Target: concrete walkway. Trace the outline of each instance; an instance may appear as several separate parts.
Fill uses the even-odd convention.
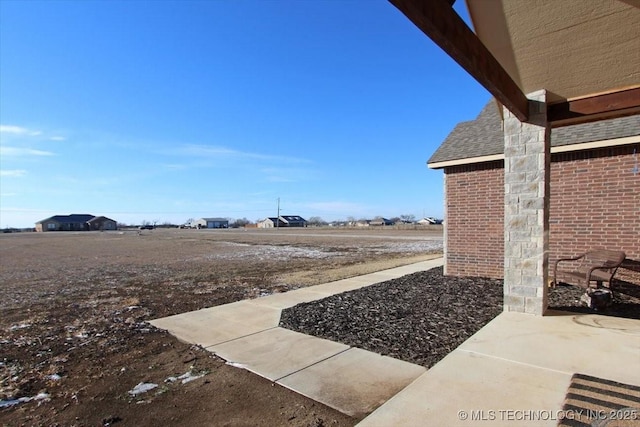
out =
[[[431,260],[292,291],[200,310],[154,320],[149,322],[158,328],[165,329],[182,341],[200,345],[234,365],[248,370],[356,418],[363,418],[415,380],[426,371],[424,367],[327,340],[302,334],[278,327],[281,311],[296,304],[321,299],[332,295],[441,266],[443,262],[442,257]]]
[[[360,423],[361,427],[384,426],[475,426],[557,426],[558,417],[565,415],[561,410],[572,374],[579,373],[640,386],[640,320],[625,319],[598,315],[555,312],[543,317],[519,313],[503,312],[410,385],[380,407]],[[636,425],[640,425],[640,408],[637,409],[638,420]]]
[[[203,346],[238,367],[242,367],[349,415],[363,419],[359,426],[488,425],[556,426],[566,391],[573,373],[580,373],[640,386],[640,321],[601,316],[558,312],[544,317],[515,313],[502,313],[428,371],[423,367],[331,341],[305,335],[278,327],[281,310],[288,307],[442,265],[442,258],[330,283],[154,320],[152,324],[171,333],[183,341]]]

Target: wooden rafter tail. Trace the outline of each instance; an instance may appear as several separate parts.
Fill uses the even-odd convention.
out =
[[[529,115],[527,98],[518,86],[477,36],[454,11],[450,0],[388,0],[399,10],[483,86],[500,102],[504,105],[521,121],[526,121]]]

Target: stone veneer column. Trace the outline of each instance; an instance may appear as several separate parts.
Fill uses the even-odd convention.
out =
[[[529,94],[529,120],[524,124],[504,107],[504,153],[505,213],[504,232],[505,236],[504,283],[504,310],[509,311],[524,312],[543,316],[548,304],[547,292],[548,274],[550,142],[550,127],[547,121],[546,106],[546,90]]]

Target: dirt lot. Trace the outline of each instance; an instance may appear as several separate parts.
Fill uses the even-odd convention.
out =
[[[0,235],[0,313],[0,421],[2,425],[90,426],[105,425],[238,425],[347,426],[357,421],[240,369],[231,367],[202,349],[189,346],[150,326],[147,320],[371,272],[425,259],[427,254],[443,250],[441,229],[425,230],[178,230],[66,233],[24,233]],[[132,393],[138,383],[158,383],[156,389],[140,394]]]

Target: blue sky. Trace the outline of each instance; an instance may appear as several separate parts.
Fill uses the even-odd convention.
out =
[[[28,1],[0,0],[0,227],[25,227],[54,214],[89,213],[132,224],[148,221],[181,223],[192,217],[228,217],[255,220],[275,215],[279,197],[282,214],[322,217],[326,220],[410,214],[443,217],[442,172],[427,169],[426,161],[458,122],[475,118],[491,96],[397,10],[385,0],[323,1]],[[455,7],[467,19],[463,1]]]

